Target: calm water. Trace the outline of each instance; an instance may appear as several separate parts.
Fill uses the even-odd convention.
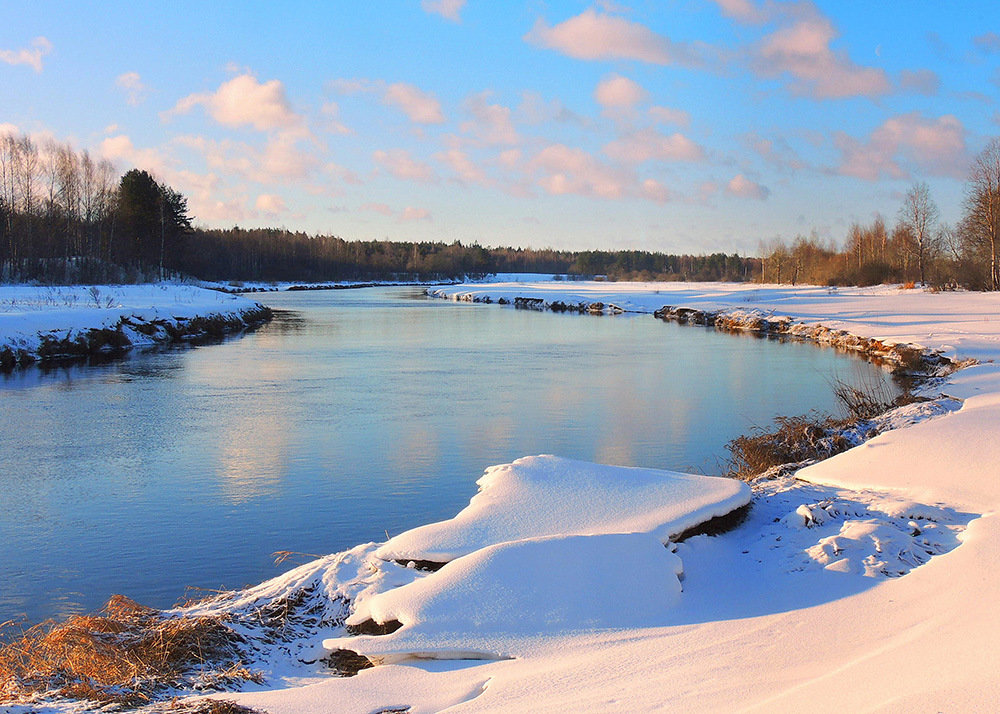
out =
[[[778,415],[835,409],[831,381],[885,378],[871,365],[813,345],[775,342],[668,324],[647,316],[598,317],[552,314],[426,299],[414,288],[264,294],[258,299],[285,312],[258,332],[215,345],[148,353],[103,366],[25,372],[0,378],[0,621],[26,616],[31,621],[93,609],[116,591],[153,606],[170,606],[187,587],[228,588],[259,582],[292,566],[274,566],[271,554],[279,549],[323,555],[452,515],[466,505],[485,466],[544,452],[605,463],[718,473],[727,441]]]

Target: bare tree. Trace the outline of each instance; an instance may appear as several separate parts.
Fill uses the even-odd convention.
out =
[[[934,249],[936,234],[932,231],[938,217],[938,208],[930,196],[929,188],[925,182],[920,182],[913,185],[906,195],[903,204],[900,209],[900,222],[907,227],[912,238],[912,249],[917,261],[919,279],[922,284],[926,284],[926,264]]]
[[[877,251],[877,259],[883,263],[887,262],[886,254],[889,235],[885,223],[884,219],[880,213],[876,213],[872,224],[869,230],[872,241],[873,251]]]
[[[990,284],[992,290],[1000,290],[1000,264],[998,264],[998,238],[1000,238],[1000,139],[994,139],[974,160],[966,190],[965,205],[966,213],[964,222],[969,238],[980,245],[987,246],[990,257]]]

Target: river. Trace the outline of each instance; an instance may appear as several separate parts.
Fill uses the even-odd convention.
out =
[[[728,441],[777,416],[836,410],[833,381],[886,380],[882,369],[817,345],[768,340],[664,323],[648,315],[611,317],[546,313],[426,298],[418,288],[373,288],[360,290],[269,293],[254,296],[277,311],[276,320],[255,332],[212,345],[145,352],[105,365],[23,370],[0,378],[0,618],[33,621],[96,609],[111,593],[122,593],[150,606],[169,607],[190,588],[232,588],[261,581],[293,565],[273,563],[276,550],[323,555],[451,516],[468,502],[485,467],[541,452],[603,463],[720,473]]]

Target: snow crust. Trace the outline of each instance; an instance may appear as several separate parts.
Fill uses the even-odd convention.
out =
[[[716,516],[724,515],[750,502],[750,491],[746,484],[733,480],[649,469],[603,466],[546,455],[521,458],[509,464],[490,467],[478,481],[479,491],[454,519],[422,526],[390,539],[375,555],[387,560],[419,560],[446,562],[488,546],[519,539],[559,535],[590,535],[606,533],[650,533],[663,542]]]

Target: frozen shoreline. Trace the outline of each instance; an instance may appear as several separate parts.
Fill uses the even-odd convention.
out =
[[[695,536],[669,551],[650,547],[649,533],[668,522],[659,516],[636,523],[594,506],[619,503],[621,496],[599,490],[570,512],[593,513],[605,527],[542,533],[535,527],[576,488],[525,497],[547,457],[523,460],[521,476],[487,479],[483,498],[452,520],[404,533],[388,545],[369,544],[309,563],[266,583],[203,605],[192,613],[253,613],[261,607],[299,597],[319,618],[257,661],[269,682],[219,696],[269,712],[366,712],[408,707],[407,711],[648,711],[793,710],[806,706],[819,710],[988,710],[1000,703],[1000,611],[1000,522],[1000,364],[1000,295],[964,293],[934,295],[891,288],[836,290],[809,287],[669,284],[543,283],[455,285],[440,296],[599,302],[650,314],[666,305],[713,311],[742,310],[941,354],[951,361],[978,360],[933,388],[961,402],[961,406],[892,431],[798,473],[800,480],[780,479],[759,484],[748,522],[720,537]],[[331,677],[317,658],[347,647],[383,664],[349,678]],[[564,462],[558,470],[572,484],[583,475],[607,486],[632,477],[630,470]],[[396,619],[404,626],[390,635],[347,636],[341,624]],[[381,558],[443,557],[456,559],[437,573],[425,574]],[[666,590],[662,612],[648,595]],[[528,509],[504,516],[515,502]]]
[[[164,283],[156,284],[112,286],[46,286],[0,285],[0,371],[9,371],[19,366],[121,354],[136,347],[222,336],[249,328],[270,319],[270,310],[249,299],[199,287]]]

